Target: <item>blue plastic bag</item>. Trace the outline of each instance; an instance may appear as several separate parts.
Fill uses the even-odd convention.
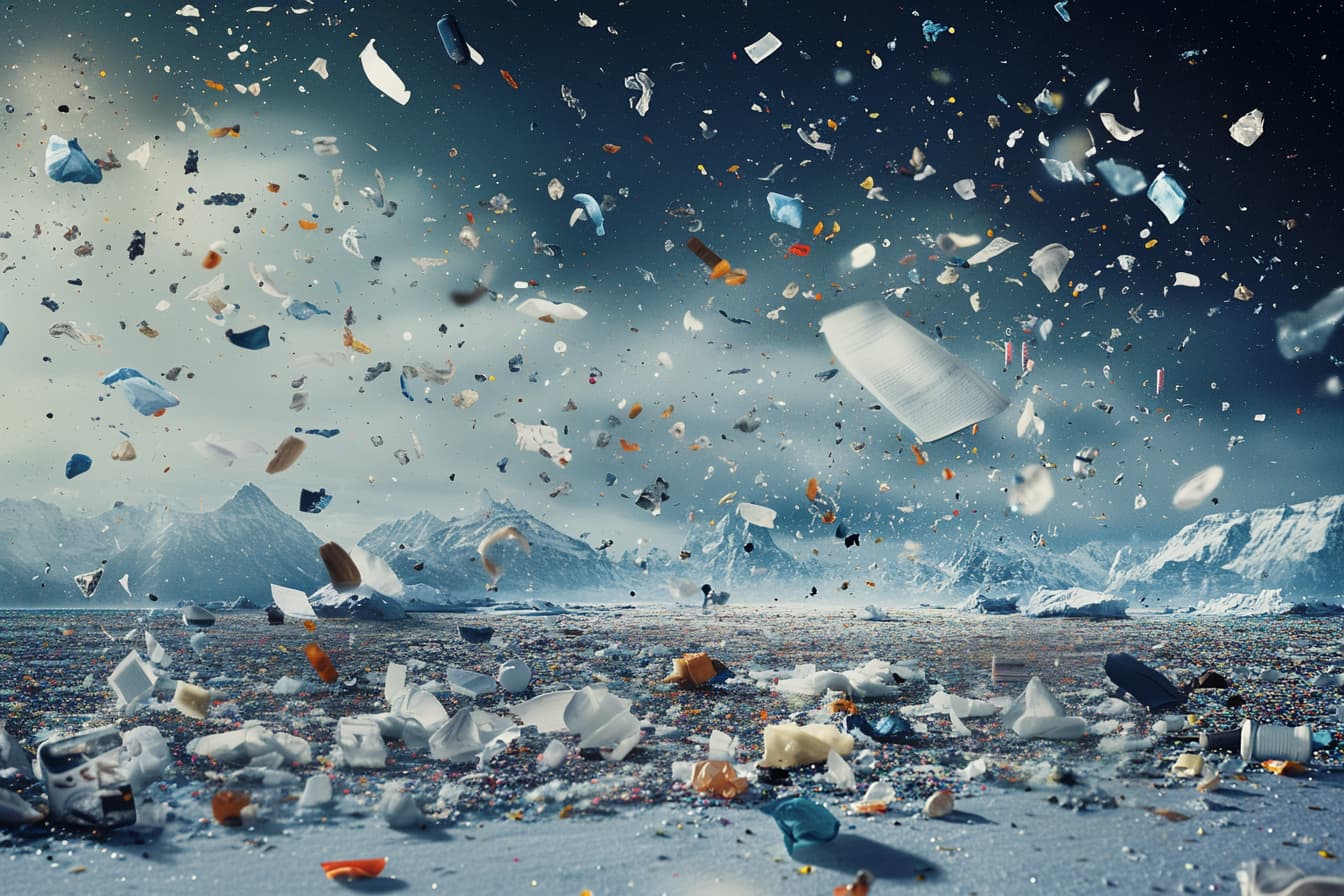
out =
[[[49,139],[46,152],[46,170],[49,177],[57,182],[66,183],[99,184],[103,177],[102,170],[83,152],[75,138],[65,139],[53,134]]]

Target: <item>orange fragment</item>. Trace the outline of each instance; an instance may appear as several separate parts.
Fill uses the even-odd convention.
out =
[[[813,229],[812,234],[814,237],[820,235],[824,226],[822,221],[818,221]]]
[[[647,135],[643,135],[642,139],[648,144],[652,145],[654,141],[651,136]]]
[[[609,154],[616,154],[621,150],[621,146],[619,145],[607,143],[608,144],[603,144],[602,149]]]
[[[662,413],[662,418],[665,419],[669,418],[674,412],[674,405],[668,405]]]
[[[942,471],[942,478],[945,480],[949,480],[954,479],[956,475],[954,471],[949,468],[944,468]]]
[[[819,494],[819,484],[817,478],[810,478],[806,484],[806,496],[809,501],[815,501]]]
[[[241,811],[252,802],[250,796],[246,791],[219,790],[212,799],[212,812],[216,821],[223,825],[238,826],[242,824]]]
[[[209,250],[204,257],[202,261],[202,267],[206,269],[215,269],[222,261],[222,257],[220,253],[213,250]]]
[[[315,621],[306,619],[303,621],[303,625],[307,631],[312,632],[316,630],[317,626]]]
[[[318,229],[319,226],[317,222],[307,219],[300,219],[298,222],[299,227],[304,230],[310,231]]]
[[[222,92],[225,90],[225,86],[221,83],[205,78],[204,82],[207,87],[214,90]]]
[[[1271,772],[1277,775],[1294,777],[1306,774],[1307,770],[1304,765],[1295,761],[1287,760],[1268,760],[1261,763],[1262,767]]]
[[[644,408],[641,403],[635,402],[630,408],[628,412],[628,419],[634,419],[638,417]]]
[[[927,464],[927,456],[918,445],[912,445],[911,448],[916,461],[917,465],[921,466]]]
[[[280,185],[272,182],[267,184],[267,191],[274,193],[278,193],[280,190]]]
[[[212,138],[232,137],[236,138],[240,136],[241,129],[240,125],[235,124],[230,126],[214,128],[207,131]]]
[[[311,642],[304,647],[306,656],[323,683],[331,684],[337,682],[338,676],[336,668],[324,650],[315,642]]]
[[[322,862],[321,866],[329,879],[334,880],[367,879],[376,877],[386,868],[387,858],[369,859],[345,860]]]
[[[510,72],[504,69],[500,69],[500,74],[507,84],[514,89],[519,89],[519,84],[511,74]]]
[[[621,449],[627,452],[637,452],[641,450],[639,444],[629,442],[624,439],[620,439],[619,442]]]

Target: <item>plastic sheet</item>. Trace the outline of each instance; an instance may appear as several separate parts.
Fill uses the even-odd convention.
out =
[[[1344,315],[1344,287],[1338,287],[1307,310],[1289,312],[1276,320],[1277,333],[1276,342],[1282,358],[1289,360],[1321,352],[1327,347]]]
[[[92,185],[100,183],[103,177],[102,169],[93,162],[80,147],[76,138],[66,139],[53,134],[48,138],[45,163],[48,177],[57,182]]]
[[[802,228],[804,207],[801,199],[770,191],[767,195],[767,201],[771,218],[778,223],[796,228]]]
[[[381,58],[374,46],[375,41],[371,38],[359,55],[360,61],[366,76],[370,83],[389,98],[401,105],[408,103],[411,95],[405,84],[388,63]]]
[[[1161,211],[1168,222],[1174,224],[1183,214],[1187,197],[1183,188],[1165,172],[1161,172],[1150,184],[1147,191],[1148,198]]]
[[[801,796],[775,801],[762,806],[762,810],[773,817],[784,838],[786,850],[792,852],[795,847],[829,843],[839,835],[840,823],[830,811],[810,799]]]

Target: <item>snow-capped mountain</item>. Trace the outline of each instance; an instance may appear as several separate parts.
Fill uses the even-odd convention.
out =
[[[1187,526],[1150,555],[1136,557],[1132,552],[1121,552],[1113,565],[1106,590],[1116,593],[1185,601],[1216,599],[1231,592],[1258,593],[1266,589],[1281,589],[1285,598],[1327,599],[1344,596],[1344,495],[1334,495],[1307,502],[1252,511],[1211,514]]]
[[[108,560],[105,578],[113,583],[123,574],[129,575],[129,584],[139,603],[151,592],[170,605],[180,600],[201,603],[245,597],[264,607],[269,601],[271,582],[308,590],[321,586],[328,578],[317,552],[320,540],[292,517],[280,510],[259,487],[248,483],[217,509],[203,513],[164,510],[155,515],[146,532]]]
[[[515,526],[531,544],[530,557],[514,540],[506,540],[493,547],[490,557],[504,568],[497,587],[501,593],[530,591],[541,596],[554,593],[585,595],[595,600],[624,593],[623,579],[606,555],[581,540],[566,535],[507,501],[496,501],[482,489],[478,512],[466,518],[444,521],[427,512],[377,526],[361,539],[358,545],[386,560],[402,581],[408,585],[426,584],[449,596],[481,594],[490,580],[481,562],[477,548],[484,538],[504,526]]]
[[[0,590],[0,603],[15,605],[74,605],[85,601],[72,577],[103,567],[103,577],[90,603],[95,606],[143,605],[151,592],[169,607],[180,601],[202,603],[247,597],[268,604],[271,581],[311,590],[326,582],[325,571],[316,551],[320,541],[295,519],[277,508],[260,488],[248,484],[217,509],[199,514],[165,507],[144,507],[122,504],[90,518],[68,515],[43,501],[0,501],[0,581],[13,585]],[[126,574],[133,597],[126,594],[116,581]]]
[[[697,525],[688,534],[677,557],[669,560],[663,571],[674,577],[687,577],[709,585],[717,591],[730,590],[749,591],[785,583],[820,584],[824,574],[821,565],[810,558],[799,560],[776,544],[769,529],[753,525],[734,514],[728,514],[717,520]]]
[[[1100,588],[1106,580],[1108,551],[1100,545],[1088,544],[1069,552],[1057,552],[1049,547],[1021,547],[1004,541],[992,544],[977,542],[967,545],[942,562],[922,561],[914,576],[915,584],[937,591],[968,594],[978,591],[993,597],[1008,595],[1030,595],[1039,588],[1060,589],[1077,587]]]

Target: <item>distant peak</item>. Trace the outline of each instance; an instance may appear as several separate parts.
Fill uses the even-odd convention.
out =
[[[488,511],[498,507],[512,509],[516,509],[510,500],[496,501],[491,494],[488,489],[483,487],[478,491],[478,505],[480,510],[484,511]]]
[[[274,508],[274,504],[263,490],[254,484],[248,483],[238,489],[236,493],[223,506],[232,507]]]

